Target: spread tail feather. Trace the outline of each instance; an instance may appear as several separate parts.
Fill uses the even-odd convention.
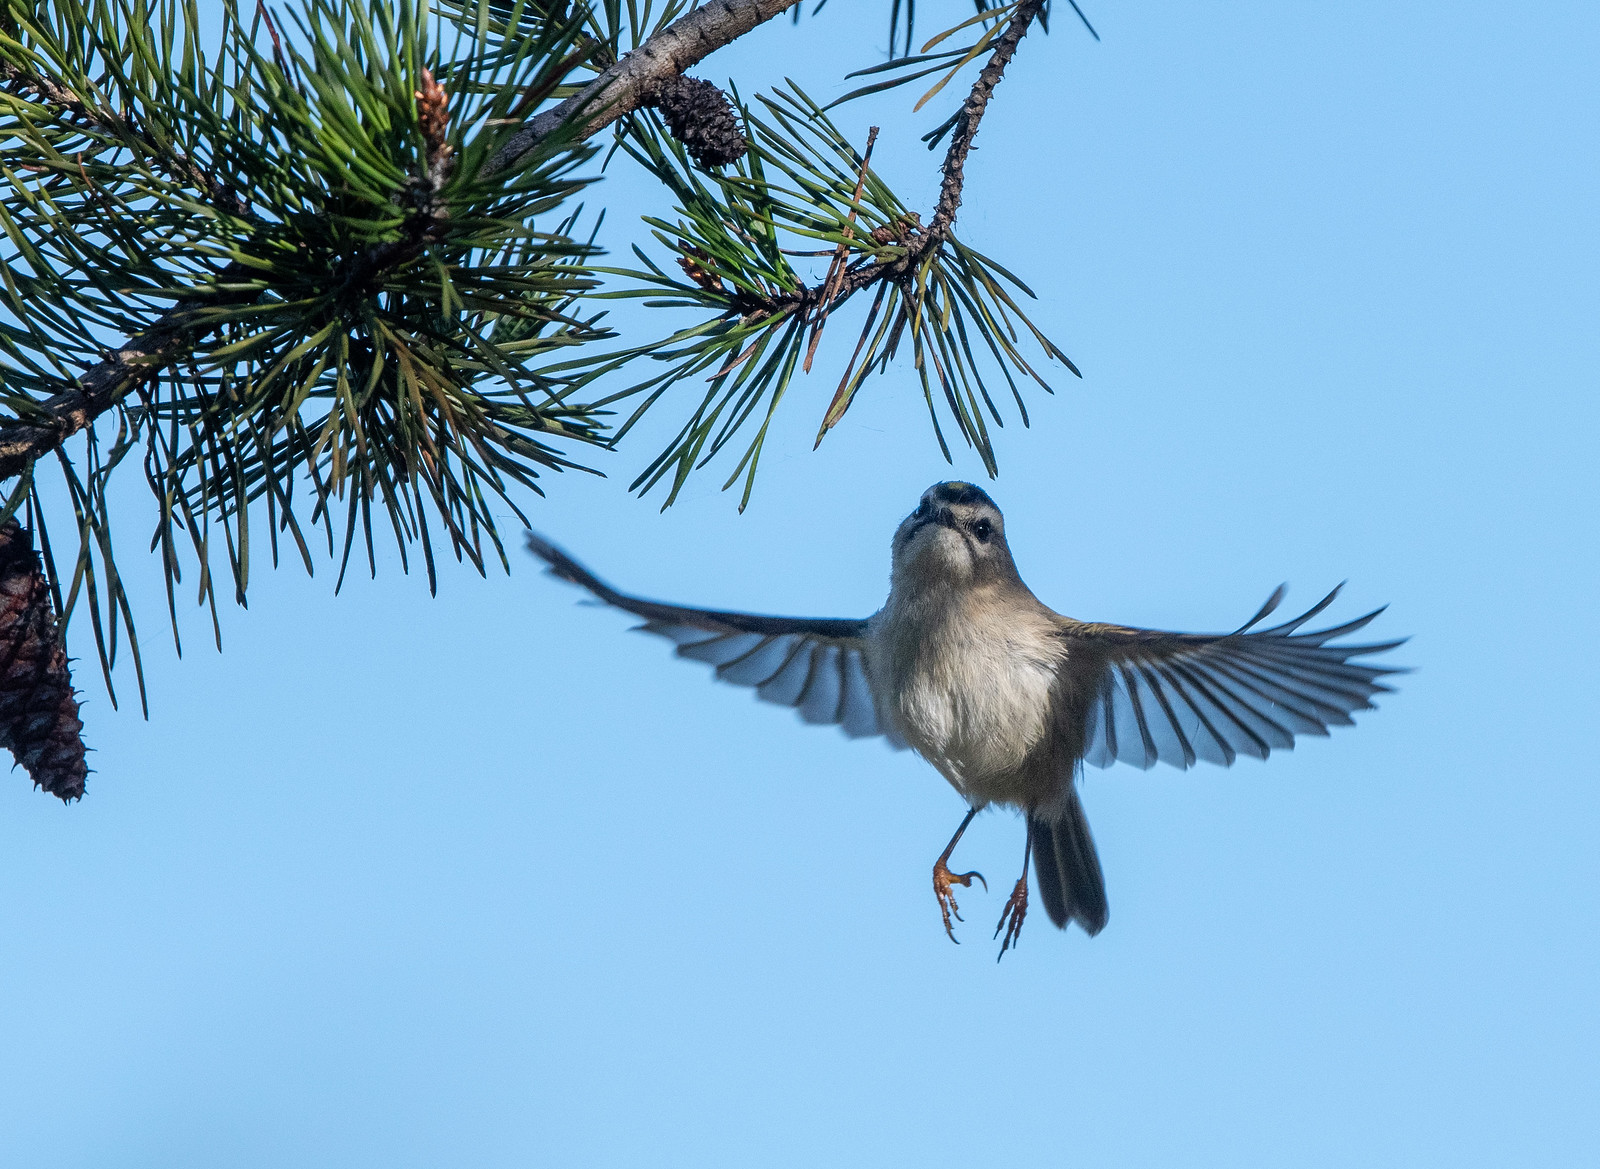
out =
[[[1108,921],[1108,909],[1102,872],[1085,814],[1076,793],[1072,791],[1064,808],[1051,819],[1036,817],[1031,820],[1034,868],[1039,891],[1050,919],[1058,927],[1065,928],[1070,921],[1076,921],[1091,937],[1102,930]]]

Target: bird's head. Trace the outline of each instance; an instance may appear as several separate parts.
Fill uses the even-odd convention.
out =
[[[965,585],[1017,580],[1017,573],[1005,537],[1003,516],[987,493],[973,484],[958,481],[937,483],[924,492],[916,509],[899,525],[893,540],[893,585],[915,587],[940,583]]]

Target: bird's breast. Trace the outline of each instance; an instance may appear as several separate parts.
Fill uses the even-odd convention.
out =
[[[1007,800],[1006,786],[1051,727],[1051,700],[1062,649],[1049,624],[1032,613],[992,613],[983,606],[954,604],[889,607],[875,620],[870,652],[873,672],[886,682],[883,705],[904,739],[974,801]]]

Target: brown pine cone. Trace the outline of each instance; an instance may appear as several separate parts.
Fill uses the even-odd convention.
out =
[[[737,117],[727,97],[715,84],[704,80],[680,76],[658,84],[645,104],[659,109],[672,136],[683,144],[690,157],[703,168],[709,169],[729,165],[747,153],[748,146]]]
[[[708,291],[725,294],[729,291],[720,276],[716,274],[714,260],[705,252],[680,239],[679,244],[684,253],[678,260],[679,265],[690,279]]]
[[[14,519],[0,527],[0,746],[10,750],[36,784],[65,801],[83,797],[87,772],[86,751],[81,738],[82,726],[65,650],[56,628],[49,586],[28,533]]]

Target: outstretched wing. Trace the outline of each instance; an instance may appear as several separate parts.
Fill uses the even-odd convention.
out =
[[[720,680],[754,688],[760,699],[796,708],[805,722],[816,724],[838,724],[850,738],[883,735],[899,750],[907,745],[879,719],[866,672],[865,648],[866,620],[790,618],[674,606],[618,592],[541,535],[527,533],[528,549],[547,564],[552,575],[584,588],[604,602],[645,619],[639,629],[674,641],[677,655],[711,664]]]
[[[1253,619],[1230,635],[1198,635],[1072,622],[1062,630],[1083,654],[1104,662],[1089,713],[1084,761],[1103,768],[1121,760],[1146,770],[1158,761],[1186,769],[1201,760],[1229,766],[1239,754],[1265,759],[1273,749],[1292,749],[1296,735],[1327,735],[1330,725],[1351,725],[1353,711],[1372,708],[1372,695],[1391,690],[1377,679],[1404,669],[1369,665],[1356,660],[1393,649],[1405,640],[1353,645],[1331,643],[1368,625],[1383,609],[1336,627],[1300,633],[1299,628],[1333,603],[1338,588],[1300,617],[1275,627],[1252,631],[1281,601],[1285,591],[1281,585]]]

